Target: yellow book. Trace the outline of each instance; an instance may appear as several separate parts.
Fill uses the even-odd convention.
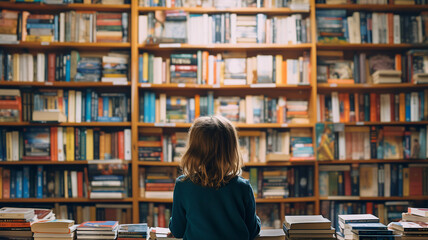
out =
[[[100,137],[99,144],[100,152],[99,154],[100,160],[104,160],[105,152],[105,132],[101,131],[100,133]]]
[[[277,55],[276,54],[275,59],[276,77],[276,83],[277,85],[282,83],[282,68],[283,56],[281,55]]]
[[[12,156],[12,132],[6,132],[6,160],[9,161],[13,161]]]
[[[66,161],[74,161],[74,154],[75,150],[74,148],[75,144],[74,137],[74,127],[67,127],[66,130]]]
[[[69,191],[68,180],[68,170],[64,170],[64,198],[69,198],[68,189]]]
[[[113,134],[109,133],[106,133],[105,136],[105,159],[111,159],[111,141],[112,137],[111,135]]]
[[[93,129],[86,129],[86,160],[93,160],[94,153],[93,144]]]
[[[148,82],[149,76],[149,71],[148,67],[149,55],[147,52],[144,52],[143,55],[143,82]]]
[[[68,122],[75,122],[75,90],[69,90],[68,99]]]
[[[109,104],[108,109],[108,117],[112,117],[113,115],[113,109],[112,104],[113,106],[112,100],[113,99],[109,98],[108,103]]]
[[[43,36],[27,35],[26,40],[26,41],[31,42],[53,42],[54,38],[53,36],[47,35]]]

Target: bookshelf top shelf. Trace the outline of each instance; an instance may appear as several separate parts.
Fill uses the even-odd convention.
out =
[[[131,127],[131,122],[90,122],[72,123],[74,122],[66,123],[43,123],[23,122],[0,122],[0,126],[20,127],[33,126],[51,126],[72,127]]]
[[[317,49],[322,50],[384,50],[388,51],[397,50],[405,50],[417,48],[428,48],[428,44],[370,44],[366,43],[358,44],[352,44],[348,43],[344,44],[331,44],[317,43]]]
[[[356,163],[357,164],[367,164],[374,163],[372,164],[381,163],[412,163],[410,164],[417,163],[427,163],[428,165],[428,160],[424,159],[370,159],[368,160],[343,160],[323,161],[318,161],[319,165],[328,165],[347,164],[352,164]]]
[[[38,11],[56,11],[75,10],[98,11],[110,11],[119,12],[128,11],[132,8],[130,4],[78,4],[80,3],[66,4],[58,5],[54,4],[32,3],[26,3],[4,2],[0,2],[0,8],[11,9],[15,10]]]
[[[399,125],[428,125],[428,121],[418,121],[414,122],[352,122],[342,123],[346,126],[386,126],[390,125],[394,126]],[[332,122],[326,122],[326,124],[335,124]]]
[[[9,203],[13,201],[13,202],[20,203],[27,203],[34,204],[35,202],[40,203],[53,203],[57,202],[64,203],[92,203],[107,202],[111,202],[113,203],[118,202],[125,203],[132,202],[132,198],[118,199],[99,199],[77,198],[16,198],[14,199],[0,199],[0,203]]]
[[[253,129],[274,128],[311,128],[314,126],[311,124],[304,124],[272,123],[260,123],[254,124],[238,123],[234,123],[234,124],[237,128],[248,129]],[[139,122],[141,123],[137,123],[138,127],[156,127],[175,128],[190,128],[191,124],[192,123],[145,123]]]
[[[294,91],[299,90],[309,91],[313,87],[310,85],[285,85],[283,84],[277,85],[273,83],[269,84],[261,84],[239,85],[219,85],[197,84],[187,84],[183,83],[177,84],[157,84],[143,83],[139,83],[139,88],[144,89],[148,89],[171,90],[187,90],[191,89],[196,90],[239,90],[261,89],[284,90],[290,90]]]
[[[60,50],[64,51],[64,49],[68,51],[73,49],[84,50],[93,50],[126,49],[131,47],[131,43],[89,43],[67,42],[20,42],[17,44],[10,44],[0,43],[0,48],[19,49],[39,49]]]
[[[367,11],[392,12],[419,12],[428,10],[428,5],[401,5],[381,4],[316,4],[316,9],[343,9],[351,11]]]
[[[0,161],[0,166],[5,165],[48,165],[87,165],[88,163],[88,161],[53,161],[47,160],[49,161],[34,160],[31,160],[27,161]]]
[[[0,86],[3,87],[40,87],[47,88],[45,87],[66,88],[74,88],[103,87],[115,87],[113,88],[122,87],[127,87],[132,86],[130,82],[123,83],[101,82],[29,82],[21,81],[23,82],[4,81],[0,81]]]
[[[142,50],[160,51],[161,50],[170,51],[176,49],[181,50],[185,49],[194,50],[214,50],[218,51],[229,50],[229,51],[236,50],[259,50],[263,49],[268,50],[300,50],[298,51],[306,50],[310,50],[312,45],[311,43],[295,44],[281,44],[259,43],[250,43],[228,44],[210,44],[198,45],[183,43],[172,43],[170,44],[140,44],[139,47]]]
[[[270,198],[264,199],[256,198],[256,203],[282,203],[301,202],[312,202],[316,201],[316,198],[314,197],[299,197],[293,198],[295,197],[291,198]],[[172,203],[173,200],[171,199],[155,198],[139,198],[139,201],[142,202],[149,202],[168,203]]]
[[[428,88],[428,84],[418,84],[408,83],[386,84],[340,84],[332,83],[334,84],[328,83],[318,83],[317,86],[317,90],[320,91],[324,92],[345,91],[359,91],[388,90],[388,91],[395,90],[400,90],[398,91],[407,90],[413,90],[425,88]]]
[[[244,163],[244,167],[276,167],[291,166],[314,165],[316,161],[281,161],[279,162],[272,162],[254,163],[252,162],[248,163]],[[177,167],[179,166],[179,162],[158,162],[152,161],[154,162],[146,161],[140,161],[139,160],[138,165],[143,166],[162,166]]]
[[[284,14],[305,13],[309,13],[309,11],[297,10],[292,10],[289,8],[257,8],[253,7],[237,8],[219,9],[211,7],[212,8],[192,7],[175,7],[171,8],[165,7],[138,7],[139,12],[149,12],[167,10],[182,10],[186,12],[193,13],[227,13],[250,14],[256,14],[260,13],[269,14]]]

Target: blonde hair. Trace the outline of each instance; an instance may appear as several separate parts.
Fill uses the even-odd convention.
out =
[[[186,151],[182,157],[181,162],[181,166],[185,179],[189,179],[194,183],[206,187],[211,187],[218,188],[229,182],[233,178],[239,175],[242,162],[242,157],[239,148],[238,135],[236,129],[229,120],[221,116],[214,116],[212,117],[201,117],[195,120],[189,131],[188,143]]]

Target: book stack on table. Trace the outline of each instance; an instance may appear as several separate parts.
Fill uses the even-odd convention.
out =
[[[337,233],[338,240],[387,240],[400,239],[400,236],[394,234],[392,230],[388,230],[386,226],[379,222],[379,218],[371,214],[350,214],[346,215],[338,215],[339,226],[339,230]]]
[[[55,219],[53,220],[43,220],[35,222],[31,226],[31,230],[34,234],[34,240],[74,240],[75,233],[74,232],[77,226],[78,225],[74,225],[74,220],[60,219]]]
[[[140,223],[138,224],[121,224],[119,227],[117,240],[130,240],[128,239],[137,240],[145,240],[147,237],[148,228],[147,223]]]
[[[389,229],[394,230],[394,233],[401,235],[401,240],[423,240],[428,239],[428,208],[409,208],[407,213],[402,213],[402,220],[399,222],[391,222],[388,226]]]
[[[286,236],[286,240],[309,240],[314,239],[323,240],[336,239],[335,234],[335,230],[331,226],[331,221],[325,218],[321,215],[307,215],[305,216],[285,216],[285,220],[283,224],[283,229]]]
[[[116,239],[119,226],[118,221],[90,221],[82,223],[78,226],[77,227],[77,240],[84,239]]]

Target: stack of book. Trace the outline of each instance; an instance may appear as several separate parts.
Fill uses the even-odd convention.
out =
[[[32,240],[31,223],[41,220],[46,220],[55,219],[54,215],[50,209],[44,209],[22,208],[11,208],[5,207],[0,209],[0,239],[11,239]]]
[[[107,56],[103,56],[102,60],[103,70],[103,75],[101,79],[102,82],[127,83],[128,81],[128,62],[129,56],[128,54],[118,53],[108,53],[108,55]]]
[[[43,220],[35,222],[31,226],[31,230],[34,234],[34,240],[53,240],[57,239],[66,240],[74,240],[74,232],[77,226],[78,225],[74,225],[74,220],[60,219],[56,219],[54,220]]]
[[[18,39],[17,38],[18,17],[18,13],[19,12],[2,9],[0,15],[0,42],[3,43],[16,43]]]
[[[22,114],[21,97],[20,90],[18,89],[1,89],[0,92],[0,122],[20,122],[22,118]]]
[[[300,216],[285,216],[285,220],[283,224],[283,229],[286,236],[286,240],[291,240],[304,239],[308,240],[313,239],[336,239],[334,232],[336,231],[331,226],[331,221],[325,218],[321,215],[310,215],[304,216]]]
[[[353,239],[395,239],[393,235],[393,231],[388,230],[386,226],[379,222],[379,218],[371,214],[350,214],[348,215],[338,215],[339,232],[338,230],[337,234],[338,240]]]
[[[311,131],[308,129],[291,129],[290,132],[290,141],[291,145],[292,156],[289,160],[315,160],[314,155],[312,138]]]
[[[99,82],[101,78],[102,62],[101,58],[97,57],[82,57],[78,63],[77,66],[77,70],[74,81],[81,82]]]
[[[118,221],[90,221],[82,223],[78,226],[77,227],[77,240],[84,239],[116,239],[119,226]]]
[[[130,239],[135,240],[144,240],[147,238],[148,228],[147,223],[140,223],[138,224],[121,224],[119,227],[117,240],[126,240]]]
[[[428,239],[428,208],[413,208],[409,207],[407,213],[402,213],[402,221],[398,222],[391,222],[387,227],[395,232],[393,233],[400,235],[402,240],[421,240]]]
[[[197,83],[198,65],[198,59],[196,54],[186,54],[171,54],[170,59],[171,59],[170,70],[171,83]],[[156,76],[158,76],[159,74],[156,74],[156,71],[154,71],[154,81]],[[162,72],[161,72],[159,77],[162,76]],[[161,57],[159,61],[162,61]]]
[[[108,161],[106,160],[104,164],[91,163],[88,168],[89,172],[91,188],[90,197],[92,199],[118,199],[125,198],[130,187],[129,181],[128,172],[128,164],[122,163],[119,161]]]
[[[98,13],[96,17],[97,18],[96,25],[96,36],[97,42],[127,42],[128,38],[127,39],[128,33],[128,13],[125,12],[121,13],[110,13],[106,12],[104,13]]]
[[[30,14],[26,20],[26,28],[27,32],[26,41],[35,42],[54,42],[55,25],[54,20],[55,16],[48,14]],[[28,14],[28,12],[24,12],[24,16]],[[25,19],[25,16],[22,17]]]
[[[141,197],[150,198],[173,198],[173,192],[175,184],[175,178],[172,172],[168,172],[164,169],[152,168],[147,171],[146,175],[145,184],[145,196]]]
[[[388,69],[390,70],[378,70],[372,74],[373,82],[373,83],[378,84],[401,83],[402,80],[401,77],[402,72],[397,70],[392,70]]]

